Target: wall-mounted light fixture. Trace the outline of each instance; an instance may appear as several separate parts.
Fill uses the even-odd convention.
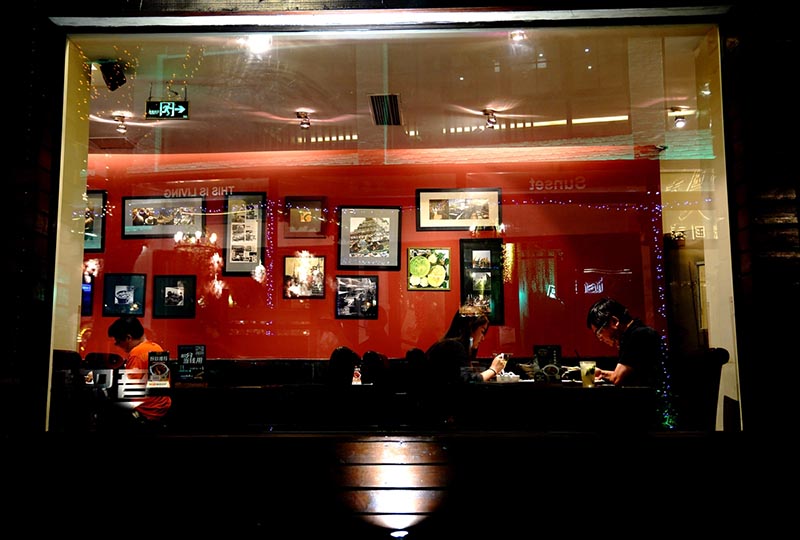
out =
[[[490,109],[483,109],[483,113],[486,117],[486,127],[492,129],[496,128],[497,124],[497,118],[494,110]]]
[[[311,125],[309,117],[307,112],[301,111],[297,111],[296,114],[297,118],[301,120],[299,124],[301,129],[308,129]]]
[[[674,119],[674,126],[679,129],[684,128],[686,125],[686,118],[683,116],[676,116]]]

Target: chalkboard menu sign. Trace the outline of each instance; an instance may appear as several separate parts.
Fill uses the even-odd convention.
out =
[[[177,382],[203,382],[205,378],[206,345],[178,345],[177,378]]]

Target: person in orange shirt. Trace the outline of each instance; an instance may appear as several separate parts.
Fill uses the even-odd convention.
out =
[[[124,366],[125,369],[136,369],[149,370],[149,352],[163,352],[161,345],[146,339],[143,326],[137,317],[131,316],[123,316],[112,323],[108,329],[108,336],[114,340],[114,344],[126,352],[127,356]],[[142,402],[131,411],[130,418],[133,424],[142,427],[154,427],[162,423],[172,404],[171,396],[146,396]]]

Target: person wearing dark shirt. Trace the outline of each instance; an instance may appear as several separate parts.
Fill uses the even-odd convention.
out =
[[[506,362],[502,355],[498,355],[492,359],[491,366],[478,372],[471,370],[471,363],[476,360],[479,346],[490,326],[490,321],[484,312],[462,307],[454,316],[446,334],[429,348],[426,353],[433,380],[446,383],[465,382],[483,382],[493,379],[505,368]]]
[[[618,349],[618,360],[614,370],[595,369],[595,377],[609,381],[616,385],[657,387],[659,380],[658,374],[663,362],[662,336],[639,319],[631,316],[627,308],[616,300],[609,298],[601,298],[590,308],[587,318],[587,327],[592,330],[600,341],[609,346]]]

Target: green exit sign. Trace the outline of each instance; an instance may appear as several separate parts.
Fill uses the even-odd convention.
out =
[[[146,101],[146,119],[189,119],[189,101]]]

